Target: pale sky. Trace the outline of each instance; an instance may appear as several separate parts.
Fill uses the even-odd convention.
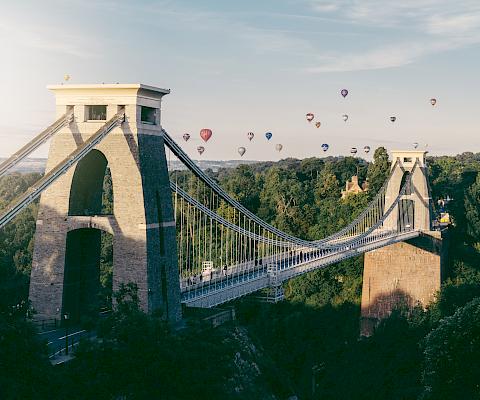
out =
[[[162,126],[177,139],[188,131],[193,137],[184,147],[196,159],[200,128],[211,128],[215,134],[205,147],[204,159],[237,159],[239,145],[248,148],[244,158],[260,160],[294,157],[323,156],[320,145],[328,142],[331,155],[347,154],[351,146],[359,147],[383,145],[389,149],[410,149],[415,141],[435,155],[480,150],[477,92],[480,86],[480,1],[476,0],[324,0],[160,1],[0,0],[0,85],[0,157],[9,155],[54,120],[54,98],[45,85],[60,83],[66,73],[72,76],[71,83],[142,83],[172,89],[163,101]],[[304,118],[311,111],[322,124],[318,130]],[[267,130],[273,133],[273,138],[268,144],[263,135]],[[283,150],[279,155],[274,149],[275,143],[283,143]],[[351,93],[344,99],[339,93],[345,87]],[[256,135],[251,143],[245,136],[250,130]],[[433,108],[428,101],[433,96],[438,104]],[[342,119],[343,113],[350,116],[345,124]],[[398,118],[392,125],[390,115]],[[47,155],[45,147],[38,155]]]

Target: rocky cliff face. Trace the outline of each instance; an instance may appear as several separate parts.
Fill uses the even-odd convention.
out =
[[[237,350],[234,356],[233,362],[235,367],[234,372],[228,379],[228,390],[231,394],[231,398],[269,400],[281,400],[291,398],[293,391],[289,388],[289,384],[278,370],[272,360],[267,357],[262,347],[257,344],[245,327],[229,325],[221,328],[225,329],[228,336],[225,340]]]

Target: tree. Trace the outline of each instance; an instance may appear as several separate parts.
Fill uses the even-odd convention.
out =
[[[475,181],[471,186],[466,189],[465,198],[465,215],[466,225],[467,234],[472,238],[473,242],[480,242],[480,174],[478,174]]]
[[[218,399],[229,398],[229,382],[234,366],[235,353],[227,335],[220,329],[211,329],[200,324],[181,331],[171,331],[170,327],[156,315],[147,315],[140,310],[138,287],[133,284],[122,285],[115,294],[116,306],[113,312],[102,325],[98,332],[101,342],[82,342],[74,358],[61,372],[62,385],[58,398],[82,399],[86,398],[105,399],[119,398],[144,399],[180,399],[201,398]]]
[[[478,379],[480,375],[480,298],[476,298],[465,306],[457,310],[455,314],[440,321],[439,326],[427,335],[423,343],[424,353],[424,367],[422,376],[424,387],[422,399],[448,400],[453,399],[475,399],[480,397],[480,388]]]
[[[313,158],[308,158],[301,161],[300,168],[301,173],[305,179],[302,180],[308,180],[306,179],[312,180],[316,178],[323,168],[325,163],[323,159],[316,158],[312,157]]]
[[[229,194],[247,208],[253,212],[257,210],[259,206],[259,186],[255,175],[251,167],[247,165],[241,165],[234,169],[226,176],[222,179],[221,184],[228,192]]]
[[[287,232],[300,236],[305,237],[308,224],[304,217],[304,206],[307,202],[307,194],[303,185],[297,178],[295,171],[290,169],[272,168],[267,171],[265,178],[265,184],[260,196],[261,206],[259,209],[259,216],[272,223],[278,228]]]
[[[34,328],[33,324],[26,319],[29,308],[29,302],[23,301],[17,304],[0,307],[0,398],[5,400],[14,399],[47,399],[51,390],[51,381],[53,377],[53,371],[47,356],[47,350],[46,343],[42,343]]]
[[[332,169],[331,164],[328,164],[326,168],[322,170],[316,182],[315,191],[315,197],[316,203],[320,208],[323,200],[330,199],[338,200],[340,196],[340,185],[338,180]]]
[[[389,175],[390,165],[388,154],[387,150],[383,147],[378,147],[374,153],[373,162],[368,167],[367,173],[367,177],[369,184],[369,191],[372,197],[378,192],[383,185]]]

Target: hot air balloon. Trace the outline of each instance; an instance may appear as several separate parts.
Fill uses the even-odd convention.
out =
[[[310,122],[314,119],[314,114],[312,113],[307,113],[306,116],[307,121]]]
[[[266,134],[265,132],[265,138],[266,136],[267,140],[270,140],[272,138],[273,134],[271,132],[267,132]]]
[[[183,135],[183,139],[187,142],[190,138],[190,134],[186,133]]]
[[[247,138],[249,139],[250,142],[254,137],[254,133],[252,132],[248,132],[247,134]]]
[[[348,90],[346,89],[342,89],[340,93],[341,93],[341,95],[345,98],[348,94]]]
[[[395,116],[391,116],[390,119],[390,120],[392,123],[396,121],[396,117]]]
[[[357,148],[353,147],[350,149],[350,153],[353,155],[355,155],[357,152]]]
[[[329,149],[329,145],[325,143],[321,145],[322,150],[325,152]]]
[[[419,144],[416,142],[414,142],[413,145],[414,149],[417,149]]]
[[[345,123],[348,119],[349,118],[347,114],[343,114],[345,115],[342,115],[342,119],[343,119]]]
[[[198,152],[201,156],[205,150],[206,149],[202,146],[198,146],[197,149]]]
[[[238,150],[238,154],[239,152],[240,156],[243,156],[244,155],[246,151],[245,147],[239,147]]]
[[[430,101],[431,105],[434,106],[435,106],[435,105],[437,101],[435,98],[431,98]]]
[[[275,149],[279,152],[283,149],[283,145],[281,144],[276,144]]]
[[[203,129],[200,131],[200,135],[202,139],[206,142],[210,139],[212,135],[212,131],[209,129]]]
[[[67,81],[69,81],[71,77],[70,76],[69,74],[65,74],[64,76],[64,80]]]
[[[320,120],[319,122],[318,120],[315,124],[316,127],[319,128],[320,128],[321,124]]]
[[[366,145],[368,146],[364,146],[364,152],[368,154],[369,153],[371,149],[370,146]]]

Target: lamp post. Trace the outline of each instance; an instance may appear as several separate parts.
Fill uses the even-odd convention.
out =
[[[67,313],[64,314],[65,328],[65,355],[68,355],[68,349],[69,345],[68,340],[68,326],[69,314]]]

